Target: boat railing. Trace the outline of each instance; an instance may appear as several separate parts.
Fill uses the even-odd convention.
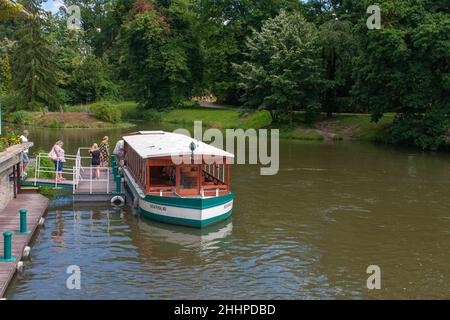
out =
[[[206,165],[204,170],[203,171],[206,176],[213,179],[215,183],[222,184],[224,184],[224,181],[226,181],[226,177],[225,176],[226,174],[224,165],[217,165],[214,164],[210,165]]]
[[[221,192],[227,192],[229,189],[227,185],[209,185],[211,186],[203,185],[200,191],[202,197],[212,196],[216,196],[217,197],[221,195]],[[212,195],[208,195],[208,193],[215,193]]]
[[[101,190],[102,194],[105,190],[105,184],[106,186],[106,193],[110,193],[110,181],[111,167],[93,167],[91,164],[91,157],[89,154],[90,148],[86,147],[79,147],[76,156],[76,162],[73,171],[74,182],[73,189],[74,195],[77,191],[77,189],[82,182],[82,189],[77,192],[83,192],[93,194]],[[94,173],[95,171],[99,171],[99,175],[97,178]],[[87,153],[87,155],[83,155],[83,153]]]
[[[92,194],[100,190],[110,193],[110,181],[111,167],[103,167],[98,168],[90,166],[91,157],[85,154],[90,148],[83,147],[78,149],[76,155],[65,155],[63,160],[52,160],[47,153],[39,153],[36,157],[34,177],[29,179],[34,186],[53,186],[56,188],[64,186],[72,187],[74,195],[82,182],[83,192]],[[63,167],[61,171],[57,171],[56,167],[60,165],[60,162],[63,162]],[[94,172],[97,170],[101,171],[99,177],[95,177]],[[63,179],[56,179],[56,173],[60,173]]]
[[[62,184],[73,183],[74,179],[73,172],[73,168],[77,162],[77,155],[65,155],[64,160],[56,160],[51,159],[47,153],[39,153],[36,157],[34,177],[31,180],[35,186],[44,181],[48,184],[53,184],[52,182],[54,181],[55,188]],[[61,161],[63,163],[63,167],[61,171],[57,172],[56,167],[60,165]],[[56,173],[60,173],[64,180],[60,180],[56,179]],[[66,165],[68,164],[74,164],[72,165]]]

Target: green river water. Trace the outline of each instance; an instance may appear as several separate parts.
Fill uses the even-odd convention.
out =
[[[70,197],[60,197],[52,201],[48,209],[46,225],[37,236],[24,273],[16,278],[8,292],[7,299],[325,299],[450,298],[450,155],[429,153],[354,142],[330,143],[309,143],[288,140],[280,142],[280,170],[277,176],[261,176],[257,165],[234,165],[232,172],[232,188],[236,195],[233,217],[229,220],[202,231],[156,223],[135,217],[129,208],[115,209],[107,204],[72,204]],[[63,139],[67,153],[74,153],[79,146],[89,146],[107,133],[114,142],[121,136],[122,130],[54,130],[32,129],[30,139],[35,142],[34,152],[40,148],[48,151],[56,140]],[[371,291],[366,288],[367,269],[371,264],[381,267],[382,289]],[[81,290],[70,290],[66,288],[67,268],[70,264],[81,267]]]

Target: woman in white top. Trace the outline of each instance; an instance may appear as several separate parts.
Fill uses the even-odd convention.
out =
[[[62,174],[63,168],[63,164],[65,161],[65,153],[64,149],[61,148],[64,144],[61,140],[56,142],[52,149],[51,154],[51,158],[55,165],[55,179],[58,181],[62,181],[66,180],[64,179]]]

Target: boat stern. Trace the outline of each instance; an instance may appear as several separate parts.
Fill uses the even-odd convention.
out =
[[[141,214],[145,217],[161,222],[198,228],[203,228],[228,219],[232,215],[234,198],[234,193],[230,192],[228,195],[208,198],[180,198],[168,197],[146,196],[139,201],[139,206]]]

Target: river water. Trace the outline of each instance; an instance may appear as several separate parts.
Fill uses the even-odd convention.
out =
[[[69,197],[60,197],[52,201],[48,211],[46,226],[36,238],[32,251],[32,260],[27,263],[24,274],[17,277],[8,291],[8,299],[348,299],[389,299],[450,298],[450,155],[428,153],[353,142],[331,143],[308,143],[296,141],[280,141],[280,173],[275,176],[259,176],[259,166],[247,165],[233,166],[232,189],[236,193],[235,210],[230,220],[202,231],[157,223],[136,217],[130,209],[115,209],[107,205],[72,204]],[[80,146],[87,146],[107,133],[115,142],[123,130],[33,130],[30,137],[36,144],[35,150],[41,148],[48,151],[55,140],[63,139],[68,153],[73,152]],[[368,291],[366,270],[371,264],[381,267],[381,290]],[[81,290],[70,290],[66,288],[67,268],[75,264],[81,269]]]

